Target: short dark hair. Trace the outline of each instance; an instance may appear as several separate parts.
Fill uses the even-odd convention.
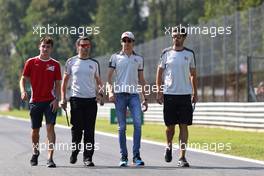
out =
[[[177,26],[173,27],[173,28],[172,32],[175,33],[173,32],[179,33],[185,37],[187,36],[187,31],[186,27],[179,25],[181,26]]]
[[[83,37],[80,37],[77,39],[75,44],[77,48],[79,45],[81,40],[88,40],[91,44],[91,39],[90,38],[86,36],[81,36]]]
[[[49,36],[45,36],[41,38],[39,44],[39,46],[42,42],[46,44],[49,44],[53,47],[54,42],[52,38]]]

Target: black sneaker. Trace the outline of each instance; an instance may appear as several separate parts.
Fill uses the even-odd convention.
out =
[[[54,159],[48,159],[47,162],[47,167],[50,168],[55,168],[56,166],[56,165],[53,160]]]
[[[30,162],[31,166],[37,166],[38,164],[39,151],[37,151],[37,153],[32,155]]]
[[[166,146],[164,157],[166,162],[171,162],[172,160],[172,149],[171,149],[167,147]]]
[[[122,167],[127,167],[128,163],[128,158],[126,156],[122,156],[120,160],[119,166]]]
[[[75,164],[77,161],[77,155],[79,155],[74,152],[73,151],[70,157],[70,162],[71,164]]]
[[[178,167],[190,167],[190,166],[185,157],[181,158],[178,160]]]
[[[83,161],[85,166],[90,167],[91,167],[95,166],[91,159],[87,158],[86,157]]]
[[[136,156],[134,157],[133,158],[133,165],[138,166],[144,166],[145,165],[140,156]]]

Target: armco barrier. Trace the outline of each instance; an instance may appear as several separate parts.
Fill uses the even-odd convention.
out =
[[[232,127],[264,130],[264,102],[258,103],[231,103],[197,103],[194,113],[194,119],[193,123],[196,124],[202,125],[217,126]],[[148,111],[144,113],[144,120],[148,122],[152,122],[163,123],[163,106],[158,104],[149,104],[149,108]],[[107,103],[103,106],[99,106],[98,113],[98,118],[110,118],[110,108],[114,108],[114,104]]]

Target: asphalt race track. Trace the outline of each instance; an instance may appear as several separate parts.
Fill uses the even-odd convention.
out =
[[[44,176],[81,175],[85,175],[100,176],[98,175],[116,176],[120,175],[125,176],[133,175],[134,176],[151,176],[162,175],[166,176],[170,175],[191,176],[221,176],[225,175],[240,176],[244,175],[257,176],[263,176],[264,172],[264,165],[252,162],[212,155],[198,152],[188,151],[187,158],[191,166],[190,168],[178,168],[176,153],[174,153],[174,157],[172,163],[166,163],[163,156],[164,152],[164,146],[143,142],[141,148],[141,156],[147,166],[141,168],[130,166],[126,168],[119,168],[118,165],[120,156],[119,153],[119,146],[117,138],[113,136],[104,135],[100,133],[96,133],[96,145],[98,150],[95,151],[94,158],[95,167],[91,168],[84,167],[82,161],[82,154],[79,154],[77,163],[73,165],[69,163],[70,150],[55,150],[54,160],[57,165],[57,168],[46,168],[46,162],[47,152],[43,151],[39,158],[39,165],[34,167],[30,166],[29,161],[31,157],[30,132],[30,123],[27,121],[17,120],[1,117],[0,120],[0,137],[1,141],[0,150],[1,151],[0,158],[0,176],[24,176],[33,175]],[[57,143],[66,144],[70,144],[71,138],[69,128],[64,128],[56,127],[57,139]],[[45,142],[45,125],[41,129],[41,142]],[[129,152],[129,163],[131,163],[131,140],[128,140]]]

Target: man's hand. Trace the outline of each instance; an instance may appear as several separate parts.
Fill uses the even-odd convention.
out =
[[[97,103],[98,101],[100,105],[103,106],[104,104],[104,97],[102,93],[99,93],[96,99],[97,99]]]
[[[26,91],[22,92],[21,93],[21,99],[24,101],[28,100],[28,96]]]
[[[67,109],[67,100],[66,99],[62,99],[59,104],[60,107],[65,110]]]
[[[198,97],[196,93],[194,94],[192,94],[192,100],[191,98],[192,103],[196,103],[198,101]]]
[[[156,99],[157,103],[162,104],[163,104],[164,98],[163,97],[163,93],[162,92],[158,92],[156,96]]]
[[[50,104],[50,105],[52,108],[52,112],[54,112],[55,113],[59,107],[59,104],[57,99],[54,99]]]
[[[148,110],[148,105],[147,101],[143,101],[142,104],[142,108],[143,106],[142,111],[145,112]]]
[[[115,101],[115,97],[113,93],[109,93],[109,101],[114,103]]]

